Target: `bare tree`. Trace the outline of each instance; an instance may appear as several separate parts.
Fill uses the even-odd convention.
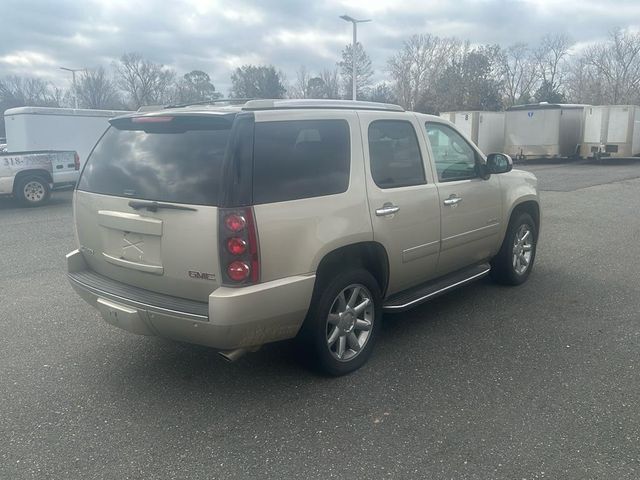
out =
[[[528,102],[536,86],[538,74],[537,73],[535,58],[526,43],[516,43],[502,50],[499,57],[500,71],[504,101],[507,106]]]
[[[15,106],[23,106],[27,105],[34,106],[58,106],[62,95],[61,90],[57,89],[53,84],[42,79],[29,77],[9,76],[0,81],[0,103]]]
[[[567,74],[569,51],[573,43],[567,35],[563,34],[556,34],[552,35],[547,35],[543,37],[539,46],[534,52],[537,70],[541,84],[540,90],[545,90],[546,96],[561,96],[565,90],[565,81]],[[545,98],[538,98],[538,100],[545,100]]]
[[[81,107],[93,109],[116,109],[122,107],[122,102],[120,98],[115,83],[108,77],[104,67],[99,67],[94,70],[86,70],[81,74],[75,87],[75,91]]]
[[[442,38],[427,34],[425,35],[414,35],[404,42],[402,49],[388,61],[388,68],[397,100],[401,105],[408,109],[414,110],[420,105],[424,103],[430,89],[439,74],[460,48],[461,44],[458,40],[451,38]]]
[[[4,111],[10,108],[25,106],[36,106],[59,107],[63,96],[63,92],[51,83],[41,79],[36,78],[13,76],[8,76],[0,81],[0,137],[5,137],[4,120]]]
[[[120,61],[115,64],[118,85],[128,96],[130,105],[135,108],[145,105],[160,104],[168,102],[175,75],[174,71],[161,64],[157,64],[143,58],[139,53],[127,53],[121,57]]]
[[[294,85],[290,86],[287,91],[289,98],[309,98],[309,82],[311,75],[305,66],[301,65],[296,73],[296,80]]]
[[[640,100],[640,33],[621,30],[616,30],[610,33],[609,40],[605,43],[597,44],[588,48],[584,56],[584,65],[587,74],[593,77],[597,76],[602,81],[602,100],[609,104],[632,103]]]
[[[332,99],[336,99],[340,98],[340,84],[338,70],[336,69],[325,69],[320,73],[319,77],[324,84],[325,94],[324,98]]]
[[[576,103],[582,103],[595,105],[607,103],[604,92],[604,83],[602,77],[598,74],[596,69],[593,65],[589,64],[586,58],[579,57],[572,60],[567,77],[566,83],[567,97],[569,101]]]

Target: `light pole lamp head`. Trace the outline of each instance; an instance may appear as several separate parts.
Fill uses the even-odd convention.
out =
[[[362,23],[369,22],[373,21],[371,19],[359,20],[354,18],[350,16],[345,14],[346,15],[342,15],[338,18],[340,18],[344,20],[355,24],[356,23]]]

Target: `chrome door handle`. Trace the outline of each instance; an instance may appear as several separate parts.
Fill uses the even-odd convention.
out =
[[[448,206],[452,206],[457,204],[462,201],[462,198],[453,195],[446,199],[445,199],[443,203]]]
[[[375,212],[377,216],[384,216],[391,215],[397,213],[400,209],[401,208],[390,203],[386,203],[381,207],[383,208],[378,208]]]

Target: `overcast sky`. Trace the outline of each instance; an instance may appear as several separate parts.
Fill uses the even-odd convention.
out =
[[[505,45],[519,41],[534,43],[545,33],[565,32],[580,44],[602,39],[615,27],[640,29],[640,0],[299,0],[228,1],[210,0],[0,0],[0,77],[11,74],[44,76],[64,87],[69,77],[57,67],[90,68],[100,65],[108,66],[123,53],[135,51],[154,61],[171,66],[180,74],[193,69],[203,70],[210,74],[218,90],[228,93],[230,71],[244,64],[272,64],[286,73],[288,81],[293,81],[298,67],[303,64],[313,71],[334,66],[344,45],[351,41],[351,26],[337,17],[345,13],[360,18],[371,18],[373,22],[359,27],[359,37],[372,59],[377,79],[383,78],[387,60],[411,33],[425,33],[469,39],[472,43],[498,43]]]

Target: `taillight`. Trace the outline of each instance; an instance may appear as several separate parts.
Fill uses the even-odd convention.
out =
[[[80,168],[80,161],[79,156],[77,152],[74,152],[74,166],[75,170],[79,170]]]
[[[249,276],[251,272],[250,266],[246,263],[241,261],[234,261],[228,265],[227,270],[227,274],[232,281],[239,282],[246,280]]]
[[[240,208],[238,209],[219,209],[219,250],[220,264],[223,277],[223,284],[231,286],[240,286],[258,283],[260,278],[260,265],[257,232],[252,208]]]
[[[247,242],[241,238],[237,237],[232,237],[227,240],[227,248],[230,253],[237,256],[245,253],[247,248]]]
[[[132,123],[140,124],[143,123],[164,123],[171,122],[174,117],[166,116],[142,116],[138,117],[132,117],[131,120]]]
[[[237,214],[235,213],[231,213],[225,217],[224,221],[225,225],[230,231],[235,232],[240,232],[245,228],[246,224],[246,218],[242,215]]]

